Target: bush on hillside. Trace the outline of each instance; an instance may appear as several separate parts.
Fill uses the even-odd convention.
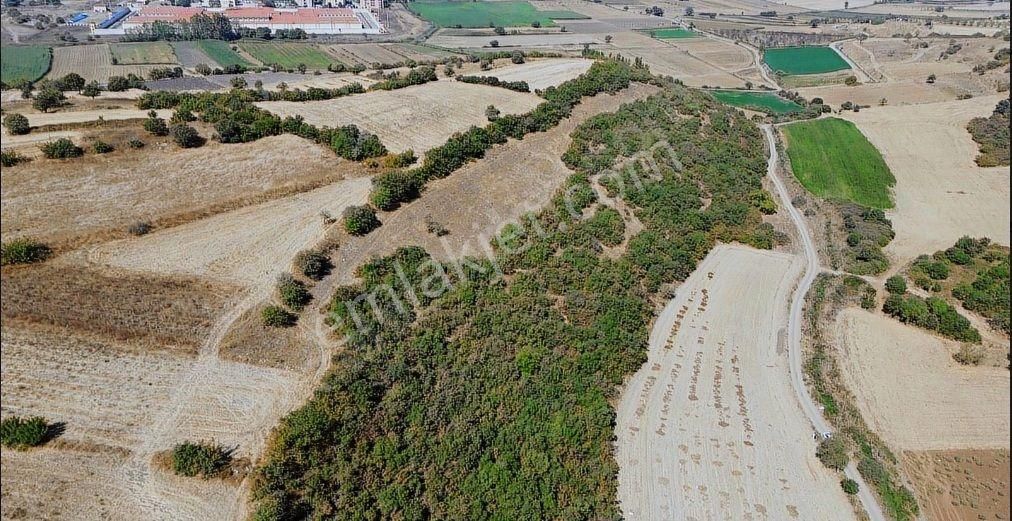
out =
[[[261,311],[261,319],[264,326],[276,328],[280,328],[293,326],[297,320],[297,316],[280,306],[274,305],[268,305]]]
[[[361,206],[350,206],[343,211],[342,216],[345,230],[350,234],[359,236],[367,234],[381,224],[376,215],[374,210],[368,206],[365,205]]]
[[[316,280],[320,280],[330,272],[332,265],[327,255],[319,251],[311,250],[303,250],[298,253],[295,258],[294,263],[299,272],[311,279]]]
[[[0,443],[3,447],[21,450],[40,445],[46,441],[50,426],[44,418],[38,417],[24,418],[16,416],[12,416],[0,421]]]
[[[51,255],[51,250],[47,245],[32,238],[26,237],[22,237],[7,241],[2,244],[2,265],[10,265],[34,263],[43,261]]]
[[[292,310],[299,311],[312,300],[312,296],[303,283],[295,278],[291,275],[286,273],[279,276],[276,283],[276,288],[278,293],[278,297],[285,306]]]
[[[196,442],[186,441],[175,446],[172,451],[171,456],[172,469],[178,475],[190,477],[200,477],[207,479],[218,475],[232,461],[231,452],[220,445],[207,441]]]
[[[10,113],[4,117],[3,124],[11,135],[22,135],[27,134],[30,130],[30,126],[27,117],[22,114],[16,113]]]
[[[82,148],[76,145],[69,138],[61,138],[46,143],[40,146],[40,148],[46,158],[53,159],[63,159],[74,158],[82,156],[84,152]]]

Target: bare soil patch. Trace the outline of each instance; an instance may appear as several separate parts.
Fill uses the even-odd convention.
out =
[[[695,53],[707,55],[710,60],[718,53],[734,53],[736,57],[720,56],[720,63],[738,62],[742,57],[736,53],[749,53],[746,49],[722,42],[708,43],[675,42],[656,39],[644,34],[628,31],[614,34],[610,46],[611,50],[630,59],[641,58],[650,68],[653,73],[672,76],[692,86],[725,87],[744,87],[744,80]],[[714,51],[713,45],[724,45],[727,49]],[[736,65],[731,66],[736,69]]]
[[[583,59],[544,59],[517,65],[510,65],[488,71],[481,71],[472,73],[481,76],[493,76],[504,81],[526,81],[532,90],[543,89],[552,86],[556,86],[564,82],[578,77],[589,69],[594,61]]]
[[[354,124],[367,131],[377,134],[387,148],[396,152],[412,149],[418,154],[442,144],[454,133],[466,130],[471,125],[486,125],[485,107],[493,104],[504,114],[518,114],[528,112],[542,101],[535,95],[515,92],[504,89],[464,83],[451,80],[435,82],[391,91],[381,91],[324,101],[308,102],[260,102],[258,106],[282,116],[302,115],[308,123],[320,126],[336,126]]]
[[[840,358],[845,380],[868,424],[893,447],[904,450],[920,450],[982,448],[1008,448],[1010,432],[1009,372],[1006,368],[961,366],[950,356],[958,350],[958,345],[884,316],[849,307],[838,315],[836,327],[836,343],[845,355]]]
[[[182,150],[170,144],[152,145],[139,150],[123,150],[103,155],[90,155],[70,161],[39,160],[3,170],[1,180],[4,197],[2,212],[2,233],[5,239],[14,236],[31,235],[53,242],[79,244],[95,238],[123,237],[131,224],[144,220],[156,226],[167,226],[279,196],[316,187],[361,172],[359,165],[341,160],[325,149],[295,136],[283,135],[245,144],[222,145],[213,142],[196,149]]]
[[[617,407],[617,458],[619,465],[619,499],[627,519],[853,519],[852,510],[835,475],[816,459],[812,428],[797,402],[790,384],[785,332],[789,294],[802,267],[792,255],[721,245],[714,249],[679,288],[659,316],[651,333],[648,360],[626,384]]]
[[[50,71],[46,77],[50,79],[60,78],[72,72],[80,75],[87,81],[96,81],[105,84],[110,76],[125,76],[131,73],[143,78],[154,68],[165,67],[165,65],[114,65],[108,43],[98,45],[87,45],[60,47],[53,48],[53,58]]]
[[[905,452],[902,458],[904,466],[915,486],[923,512],[931,521],[953,521],[977,519],[1009,519],[1010,469],[1009,449],[991,450],[911,451]]]
[[[306,371],[313,361],[312,354],[313,347],[300,328],[272,328],[263,325],[260,317],[261,306],[254,306],[242,314],[233,324],[222,340],[220,356],[222,359],[260,366],[297,371]]]
[[[880,152],[896,178],[894,210],[887,213],[892,220],[897,236],[884,250],[901,265],[925,252],[932,252],[947,247],[964,235],[987,237],[1001,244],[1008,245],[1010,240],[1009,185],[1009,170],[1003,167],[981,168],[974,163],[978,150],[965,126],[972,117],[990,115],[1001,96],[991,96],[968,100],[897,107],[881,107],[841,115],[854,123]]]

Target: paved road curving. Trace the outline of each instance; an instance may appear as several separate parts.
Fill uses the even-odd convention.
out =
[[[822,415],[821,409],[815,404],[803,380],[801,343],[803,314],[805,298],[814,280],[821,270],[818,261],[818,256],[808,228],[800,212],[791,202],[790,196],[778,173],[779,156],[772,126],[763,124],[762,129],[769,147],[768,174],[784,207],[787,211],[797,230],[803,246],[803,254],[805,261],[805,270],[792,298],[789,315],[788,336],[791,382],[806,415],[812,423],[815,430],[821,433],[827,433],[833,431]],[[858,472],[854,463],[850,463],[844,472],[847,477],[857,482],[859,486],[858,498],[869,517],[872,521],[886,521],[886,518],[870,489]]]

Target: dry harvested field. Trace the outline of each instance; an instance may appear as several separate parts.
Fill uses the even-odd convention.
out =
[[[51,79],[61,77],[72,72],[79,74],[87,81],[94,80],[104,84],[110,76],[124,76],[130,73],[143,77],[153,68],[163,67],[166,65],[113,65],[111,52],[107,43],[98,45],[85,45],[65,47],[54,47],[53,52],[53,59],[50,71],[46,77]]]
[[[915,80],[863,84],[855,86],[847,86],[840,84],[812,87],[805,87],[796,89],[802,96],[808,99],[819,97],[834,108],[838,108],[846,101],[872,107],[877,107],[883,98],[887,100],[889,106],[899,106],[926,103],[932,103],[955,100],[959,93],[957,90],[937,84],[933,85],[927,84],[922,80]]]
[[[978,148],[964,127],[972,117],[989,115],[1002,96],[991,96],[966,100],[896,107],[880,107],[841,114],[844,118],[854,122],[871,143],[879,150],[896,179],[895,193],[896,207],[888,213],[897,235],[885,251],[899,264],[903,264],[920,254],[946,248],[963,235],[991,238],[998,243],[1008,245],[1010,240],[1009,171],[1005,167],[981,168],[974,163]]]
[[[338,218],[346,206],[365,204],[371,183],[368,178],[361,177],[331,184],[311,191],[224,213],[179,226],[155,232],[142,237],[110,242],[94,248],[89,254],[90,261],[125,268],[169,274],[193,275],[257,287],[268,287],[278,274],[286,271],[298,251],[312,246],[323,238],[326,227],[321,216],[322,211]]]
[[[24,114],[28,117],[30,126],[35,127],[93,122],[102,119],[108,121],[134,119],[145,119],[150,111],[137,109],[112,109],[110,110],[86,110],[45,113],[36,113]],[[172,110],[165,109],[156,111],[160,117],[167,119],[171,117]]]
[[[887,317],[850,307],[839,314],[836,326],[837,343],[843,354],[840,359],[847,388],[855,395],[857,404],[869,426],[892,447],[902,450],[920,450],[1009,448],[1010,431],[1010,386],[1009,371],[1003,367],[974,367],[958,365],[950,356],[959,349],[957,343],[945,340]]]
[[[453,134],[465,130],[471,126],[488,124],[484,109],[489,105],[494,105],[504,114],[518,114],[530,111],[541,102],[540,98],[532,94],[514,92],[504,89],[447,80],[390,91],[381,91],[324,101],[304,102],[260,102],[258,106],[282,116],[302,115],[308,123],[320,126],[334,126],[352,124],[377,135],[389,150],[399,152],[411,149],[420,155],[425,151],[442,144]]]
[[[552,86],[556,86],[564,82],[579,76],[589,69],[593,61],[584,59],[545,59],[533,61],[518,65],[509,65],[488,71],[473,73],[477,75],[487,75],[494,76],[503,81],[526,81],[532,90],[543,89]]]
[[[572,172],[560,159],[571,143],[570,133],[581,123],[596,114],[615,111],[621,104],[644,98],[655,92],[656,87],[635,84],[614,95],[603,94],[584,100],[575,107],[570,117],[546,132],[529,134],[522,140],[511,140],[488,151],[483,159],[470,163],[448,177],[430,183],[419,199],[391,213],[380,215],[383,225],[364,237],[348,237],[334,254],[335,284],[348,284],[354,282],[354,270],[371,258],[391,254],[397,247],[414,245],[421,246],[441,260],[481,254],[480,248],[505,224],[516,221],[526,212],[542,208]],[[442,224],[450,233],[440,239],[426,230],[428,219]]]
[[[641,58],[655,74],[669,75],[682,80],[689,86],[732,87],[744,86],[744,80],[694,55],[680,44],[655,39],[643,34],[631,32],[614,34],[609,50],[622,55],[630,59]],[[749,54],[746,49],[730,44],[721,44],[727,47],[727,52]],[[742,60],[734,58],[735,63]],[[713,53],[712,48],[708,52]]]
[[[180,353],[195,353],[203,338],[209,335],[216,319],[234,300],[238,288],[224,284],[184,277],[160,277],[123,271],[101,270],[75,264],[60,258],[39,266],[4,269],[2,280],[2,316],[5,322],[12,320],[68,327],[103,335],[121,342],[130,342],[151,349],[167,349]]]
[[[864,13],[874,13],[917,16],[925,17],[972,18],[990,17],[1009,11],[1009,2],[988,2],[957,4],[947,7],[942,13],[934,11],[938,4],[930,3],[913,2],[911,3],[886,3],[864,6],[857,11]]]
[[[838,477],[816,460],[812,428],[798,404],[790,383],[785,332],[789,294],[802,267],[793,255],[723,245],[714,249],[678,289],[653,326],[647,363],[627,382],[617,408],[616,433],[619,470],[619,500],[627,520],[687,519],[854,519],[853,511],[839,485]]]
[[[4,237],[31,235],[50,240],[76,242],[87,235],[113,232],[122,235],[128,226],[139,221],[168,224],[192,219],[206,213],[234,208],[255,199],[315,186],[360,173],[359,166],[335,157],[332,153],[310,142],[291,135],[283,135],[245,144],[209,144],[197,149],[181,150],[172,145],[161,145],[103,155],[88,155],[70,163],[42,160],[4,169],[1,180],[4,197],[2,208],[2,233]],[[225,161],[229,168],[220,168]]]
[[[930,521],[989,520],[1008,520],[1010,515],[1010,458],[1008,449],[991,450],[966,450],[905,452],[902,459],[904,468],[914,484],[922,511]]]

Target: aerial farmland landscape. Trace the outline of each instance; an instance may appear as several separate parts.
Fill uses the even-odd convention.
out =
[[[255,0],[4,0],[0,6],[0,240],[0,520],[744,520],[997,521],[1010,519],[1010,3],[984,0]]]

